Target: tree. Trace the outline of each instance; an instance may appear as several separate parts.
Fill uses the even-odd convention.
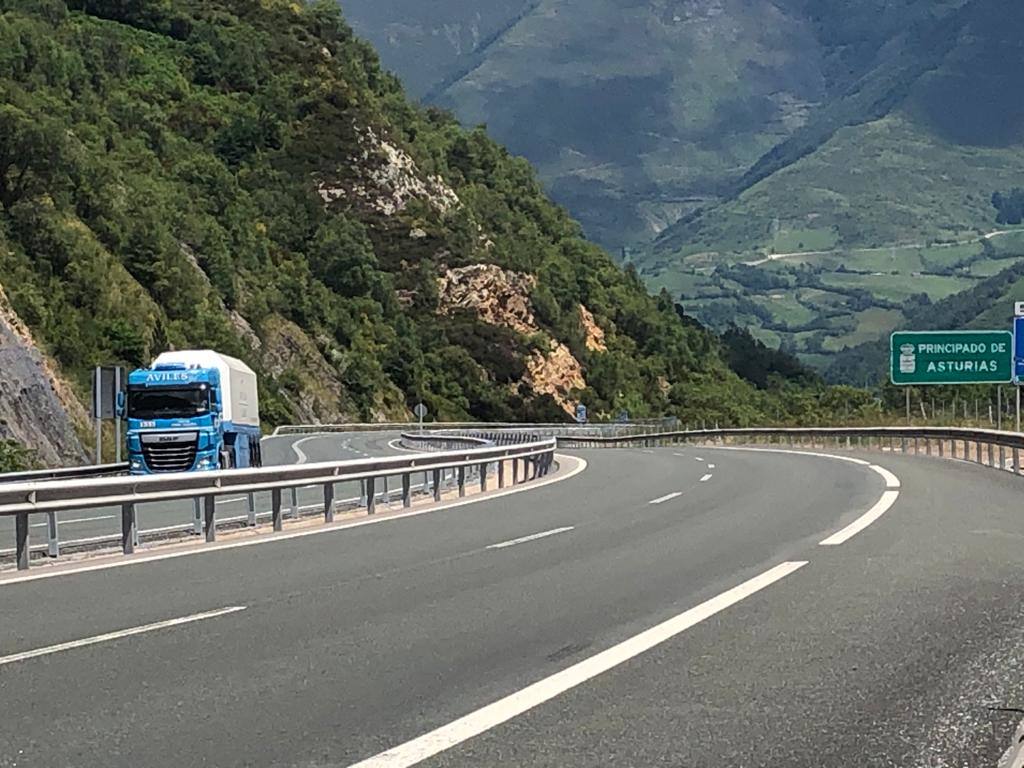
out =
[[[65,136],[58,121],[43,115],[31,115],[13,104],[1,104],[0,109],[0,206],[9,209],[20,200],[48,191],[58,179],[67,179],[66,165],[71,160],[67,156]]]

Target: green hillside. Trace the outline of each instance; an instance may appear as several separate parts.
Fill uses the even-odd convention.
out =
[[[1021,186],[1024,173],[1024,96],[1008,63],[1020,61],[1019,41],[1024,33],[1024,6],[1000,0],[978,0],[908,31],[906,43],[790,139],[778,146],[751,169],[732,198],[702,211],[666,231],[652,248],[635,255],[634,261],[651,286],[668,288],[700,317],[718,328],[734,322],[753,326],[755,334],[823,367],[836,352],[885,333],[910,319],[913,307],[967,290],[1006,267],[1024,251],[1018,217],[1008,218],[993,206],[993,194]],[[746,275],[742,285],[724,280],[717,267],[746,263],[767,274],[761,277]],[[794,316],[793,303],[804,309],[805,319]],[[774,294],[766,294],[759,283],[772,283]]]
[[[397,80],[382,72],[372,48],[355,38],[333,2],[116,0],[0,0],[0,284],[39,342],[82,393],[88,368],[101,362],[139,365],[166,348],[211,346],[249,361],[260,374],[266,421],[404,418],[421,398],[436,418],[565,419],[568,404],[581,398],[595,415],[661,416],[738,423],[793,416],[815,406],[808,390],[793,398],[777,389],[756,389],[729,369],[720,339],[680,317],[668,296],[650,298],[634,273],[621,271],[603,251],[581,239],[578,225],[545,199],[530,166],[493,143],[482,130],[464,130],[448,114],[410,106]],[[474,274],[492,282],[442,295]]]

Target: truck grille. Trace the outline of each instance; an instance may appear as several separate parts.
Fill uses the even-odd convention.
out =
[[[143,456],[150,471],[155,473],[189,471],[192,467],[196,458],[198,442],[198,432],[182,433],[142,434],[141,439]]]

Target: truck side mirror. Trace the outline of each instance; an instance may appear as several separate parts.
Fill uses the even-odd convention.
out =
[[[117,418],[124,418],[126,413],[126,400],[124,391],[119,391],[116,395],[116,401],[115,405],[116,411]]]

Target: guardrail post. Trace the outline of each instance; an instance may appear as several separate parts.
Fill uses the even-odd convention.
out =
[[[291,508],[290,517],[296,520],[299,516],[299,506],[297,496],[298,487],[292,487],[290,491],[291,495]]]
[[[30,549],[29,524],[29,514],[26,512],[16,513],[15,527],[16,529],[16,561],[18,570],[25,570],[29,569]]]
[[[441,475],[442,470],[439,468],[433,470],[433,497],[435,502],[441,501],[442,493]]]
[[[367,497],[366,488],[366,482],[364,478],[359,481],[360,485],[360,493],[359,506],[366,506],[368,501]]]
[[[405,509],[411,507],[412,502],[411,493],[411,475],[407,473],[402,475],[401,479],[402,483],[402,505]]]
[[[122,550],[125,555],[131,554],[134,552],[137,521],[136,520],[136,505],[131,502],[122,503],[121,510],[122,532]]]
[[[994,452],[992,443],[988,443],[987,448],[988,466],[994,466]]]
[[[908,451],[908,445],[907,441],[905,437],[901,437],[901,453],[906,454]]]
[[[1019,453],[1019,448],[1015,446],[1012,450],[1013,473],[1020,474]]]
[[[944,457],[945,452],[944,445],[944,440],[940,438],[937,442],[938,448],[938,454],[939,458]]]
[[[914,451],[914,456],[919,455],[919,441],[918,437],[915,436],[913,439]]]
[[[272,520],[273,530],[278,532],[283,530],[282,515],[282,492],[281,488],[271,488],[271,494]]]
[[[975,441],[976,451],[976,463],[983,464],[982,457],[982,447],[980,441]]]
[[[247,525],[254,528],[257,524],[257,520],[255,506],[255,493],[250,491],[247,495],[248,510],[247,508]]]
[[[925,438],[926,448],[926,455],[931,457],[932,453],[932,446],[930,437]]]
[[[501,489],[505,487],[505,461],[500,459],[497,463],[497,476],[498,488]]]
[[[371,477],[366,479],[366,503],[367,513],[371,515],[376,513],[376,501],[375,478]]]
[[[465,466],[460,466],[457,471],[458,477],[458,493],[459,497],[464,497],[466,492],[465,487]]]
[[[48,543],[48,556],[52,558],[59,558],[59,537],[58,524],[55,511],[47,513]]]
[[[199,497],[193,497],[193,529],[192,533],[197,536],[202,534],[202,518],[201,503]]]
[[[335,487],[333,482],[329,482],[324,485],[324,514],[326,523],[330,523],[334,521],[335,491]]]
[[[216,505],[216,498],[212,495],[208,495],[203,498],[204,504],[204,518],[205,540],[208,542],[214,542],[216,537],[216,523],[215,519]]]
[[[1000,445],[998,450],[999,458],[999,468],[1005,471],[1005,450],[1003,445]]]
[[[482,463],[479,467],[479,474],[480,488],[481,492],[485,492],[488,488],[487,463]]]
[[[514,485],[518,484],[519,480],[519,460],[513,457],[512,462],[512,484]]]

